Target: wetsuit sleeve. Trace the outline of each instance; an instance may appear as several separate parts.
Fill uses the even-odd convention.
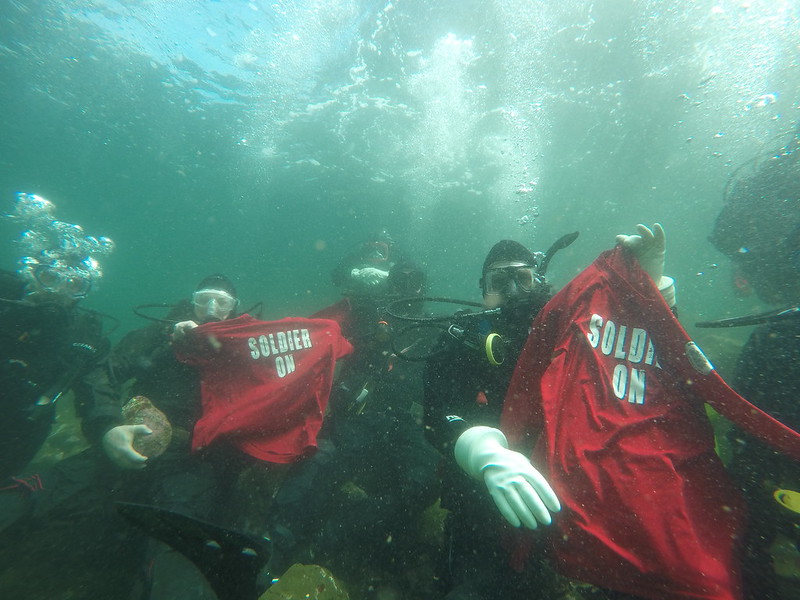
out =
[[[782,322],[757,328],[750,336],[740,355],[733,380],[737,391],[755,405],[795,430],[800,429],[800,421],[797,410],[797,399],[800,392],[800,381],[794,376],[795,365],[800,364],[800,345],[796,342],[800,335],[800,324],[794,323]]]
[[[84,363],[78,377],[72,385],[72,389],[75,395],[75,407],[80,418],[84,435],[91,444],[96,444],[108,430],[122,423],[120,399],[119,393],[109,377],[108,368],[110,343],[102,333],[102,324],[96,316],[90,314],[78,320],[73,339],[73,351],[85,353],[87,348],[92,348],[91,358]],[[78,360],[84,360],[79,354]]]
[[[347,284],[350,279],[350,275],[353,268],[357,266],[362,260],[361,256],[359,252],[352,253],[344,257],[331,272],[331,280],[334,285],[341,288]]]
[[[112,383],[104,365],[97,365],[92,369],[73,386],[78,413],[82,420],[82,429],[85,437],[92,444],[98,444],[105,433],[111,429],[123,423],[121,412],[121,404],[119,391]]]
[[[338,323],[343,335],[350,336],[353,328],[353,309],[349,298],[344,298],[334,304],[320,310],[310,316],[313,319],[325,319],[332,320]]]
[[[79,415],[82,419],[82,427],[85,437],[92,443],[98,443],[108,430],[124,423],[121,410],[123,405],[127,400],[123,393],[129,380],[138,378],[143,364],[148,364],[154,360],[154,352],[165,344],[167,333],[162,325],[155,325],[149,327],[132,331],[125,335],[108,355],[92,366],[74,387],[76,395],[76,405]]]
[[[737,362],[735,374],[733,379],[737,391],[743,396],[761,408],[770,409],[763,405],[765,382],[772,380],[768,377],[774,373],[768,373],[770,364],[764,357],[774,357],[774,352],[778,349],[778,357],[782,354],[779,348],[772,347],[767,343],[770,339],[770,335],[775,333],[768,327],[754,330],[743,348]]]
[[[447,458],[453,458],[453,448],[458,437],[471,426],[459,413],[460,406],[463,402],[463,385],[465,374],[462,367],[463,362],[457,352],[451,347],[449,351],[428,361],[423,372],[424,431],[428,441]]]

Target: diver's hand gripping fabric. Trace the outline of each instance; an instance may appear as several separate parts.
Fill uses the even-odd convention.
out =
[[[637,225],[638,234],[630,235],[617,235],[616,240],[617,244],[632,253],[644,271],[651,277],[667,303],[670,307],[674,307],[676,303],[676,296],[674,280],[663,275],[665,262],[666,241],[664,228],[657,222],[651,229],[642,224]]]
[[[455,454],[458,464],[466,473],[477,479],[484,481],[496,505],[505,519],[515,527],[525,526],[530,529],[536,529],[539,524],[548,525],[552,522],[551,513],[560,511],[560,503],[554,491],[542,475],[535,469],[524,455],[508,449],[506,438],[500,430],[488,427],[479,426],[468,429],[456,441]]]
[[[176,323],[173,330],[173,339],[177,341],[182,340],[190,330],[191,330],[199,326],[197,322],[191,320],[187,320]]]
[[[616,243],[631,252],[636,258],[641,266],[658,286],[664,273],[666,242],[664,228],[656,222],[651,229],[641,223],[637,225],[638,234],[630,235],[617,235]]]
[[[137,436],[149,435],[153,432],[145,425],[123,425],[112,428],[103,436],[102,445],[108,457],[117,467],[128,470],[141,469],[146,466],[147,457],[140,454],[134,449],[133,444]]]

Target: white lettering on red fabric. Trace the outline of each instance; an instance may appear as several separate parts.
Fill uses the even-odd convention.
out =
[[[248,338],[247,343],[250,355],[254,361],[263,358],[273,357],[277,376],[283,378],[297,370],[293,352],[305,350],[313,347],[312,337],[308,329],[303,328],[266,334]]]
[[[632,404],[644,404],[646,392],[646,370],[632,366],[639,363],[660,368],[653,342],[646,330],[635,327],[630,328],[630,335],[628,335],[629,326],[620,325],[597,314],[592,314],[588,322],[587,340],[593,349],[598,349],[604,356],[611,356],[619,362],[615,365],[611,375],[611,388],[615,396]]]
[[[587,335],[590,345],[594,348],[596,348],[600,340],[600,329],[603,324],[603,319],[600,315],[594,314],[590,317],[589,328],[589,332]]]
[[[277,336],[279,351],[282,353],[288,352],[289,348],[288,347],[287,338],[285,332],[279,332],[275,335]]]
[[[292,354],[288,354],[284,356],[276,356],[275,361],[276,369],[278,376],[282,378],[291,373],[295,371],[295,365],[294,358]]]

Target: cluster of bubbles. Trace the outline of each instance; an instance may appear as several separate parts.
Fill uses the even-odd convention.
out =
[[[18,192],[13,212],[6,217],[20,222],[24,229],[19,240],[25,254],[19,261],[20,266],[18,273],[27,283],[30,290],[44,288],[51,292],[67,294],[73,296],[83,296],[102,275],[102,271],[95,257],[110,254],[116,245],[110,238],[86,235],[81,226],[54,219],[55,204],[37,195]]]

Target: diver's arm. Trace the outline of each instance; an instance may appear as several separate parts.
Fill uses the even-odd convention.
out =
[[[157,349],[168,345],[168,336],[163,325],[158,324],[129,332],[118,342],[108,356],[90,370],[75,386],[77,408],[81,417],[84,434],[92,444],[99,443],[105,434],[113,428],[123,424],[122,405],[128,400],[124,395],[126,383],[142,376],[143,365],[151,364],[153,355]]]
[[[552,521],[551,513],[561,511],[560,503],[554,491],[543,475],[533,466],[525,455],[509,449],[506,437],[499,429],[482,426],[468,428],[459,438],[454,449],[454,456],[460,468],[472,478],[483,482],[501,514],[514,527],[524,526],[530,529],[535,529],[540,525],[549,525]]]
[[[77,376],[71,386],[75,396],[75,407],[81,422],[81,428],[88,442],[93,445],[98,444],[105,433],[122,422],[120,395],[109,374],[110,342],[102,335],[102,325],[93,314],[88,314],[77,320],[75,334],[71,345],[74,356],[74,368],[78,369]]]
[[[105,365],[101,364],[96,366],[73,386],[76,407],[81,420],[81,425],[85,438],[93,445],[97,445],[105,434],[111,429],[123,423],[120,393],[110,380]]]
[[[447,458],[452,458],[454,445],[459,436],[470,427],[466,420],[457,414],[461,405],[464,374],[460,357],[457,352],[449,352],[427,362],[423,374],[423,417],[424,431],[427,441]]]

